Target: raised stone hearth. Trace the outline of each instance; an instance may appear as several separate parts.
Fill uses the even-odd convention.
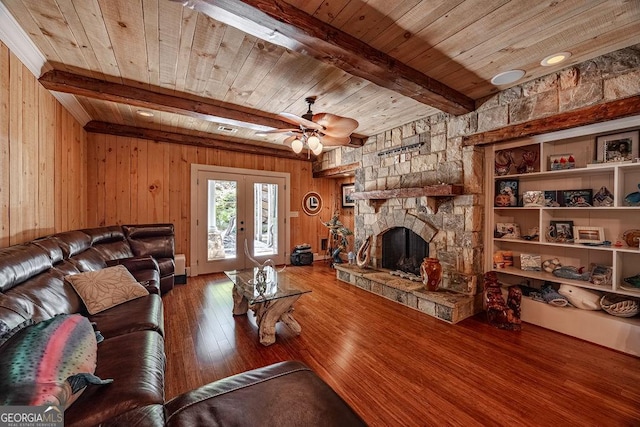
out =
[[[426,290],[421,282],[415,282],[392,275],[386,271],[368,268],[364,269],[352,265],[339,264],[335,265],[337,272],[337,279],[415,309],[444,321],[454,324],[480,311],[482,306],[482,300],[481,295],[467,295],[445,290],[440,290],[436,292],[430,292]]]

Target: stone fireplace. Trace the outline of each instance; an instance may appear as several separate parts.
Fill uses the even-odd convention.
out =
[[[354,251],[367,239],[371,239],[369,268],[363,269],[347,265],[336,266],[339,279],[419,310],[449,322],[455,323],[481,310],[481,297],[477,285],[482,275],[482,232],[483,214],[481,193],[483,162],[482,151],[472,147],[463,147],[461,135],[474,125],[472,116],[453,117],[438,114],[423,120],[419,120],[401,128],[396,128],[371,138],[361,148],[341,148],[329,153],[323,161],[323,167],[356,162],[360,165],[355,171],[355,192],[367,194],[365,200],[354,197],[356,204],[354,211]],[[390,271],[399,269],[398,263],[407,263],[412,274],[419,274],[415,267],[427,256],[439,259],[444,272],[439,292],[428,292],[421,281],[411,281],[403,275],[390,275]],[[396,245],[391,257],[387,248],[389,243]],[[438,191],[439,187],[459,191]],[[435,188],[435,193],[423,190]]]

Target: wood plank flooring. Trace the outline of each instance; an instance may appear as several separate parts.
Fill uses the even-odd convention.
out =
[[[488,326],[482,313],[455,325],[450,325],[424,314],[336,280],[335,271],[322,262],[311,266],[287,268],[287,273],[298,276],[300,286],[314,291],[302,296],[295,305],[295,317],[302,327],[302,335],[295,336],[279,323],[276,343],[268,347],[260,345],[254,315],[234,317],[232,313],[231,282],[221,274],[189,278],[188,285],[178,285],[164,297],[167,363],[166,399],[196,387],[221,378],[283,360],[300,360],[312,368],[372,426],[425,426],[446,425],[461,426],[484,425],[640,426],[640,359],[526,323],[521,332],[502,331]]]

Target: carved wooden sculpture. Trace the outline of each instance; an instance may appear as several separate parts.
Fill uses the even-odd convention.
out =
[[[369,263],[370,257],[370,248],[371,236],[368,236],[358,250],[356,256],[356,263],[358,267],[363,268],[367,267]]]
[[[502,329],[517,330],[521,330],[520,311],[520,307],[522,294],[521,289],[517,286],[513,286],[509,288],[508,300],[506,303],[502,295],[501,285],[498,281],[496,272],[486,272],[484,280],[484,294],[488,321],[491,325]]]

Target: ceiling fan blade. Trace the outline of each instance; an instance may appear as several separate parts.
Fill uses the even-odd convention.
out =
[[[272,130],[256,132],[255,136],[261,136],[271,134],[283,133],[294,132],[299,131],[299,129],[274,129]]]
[[[283,112],[278,115],[282,117],[287,121],[291,123],[300,125],[307,129],[319,130],[323,130],[322,126],[314,122],[310,121],[298,116],[291,113]]]
[[[325,146],[338,146],[347,145],[349,144],[351,140],[349,136],[343,137],[336,137],[328,135],[325,135],[321,137],[321,143]]]
[[[337,137],[347,137],[358,127],[359,123],[355,119],[344,117],[329,113],[318,113],[313,116],[313,121],[324,128],[323,133],[330,136]]]

